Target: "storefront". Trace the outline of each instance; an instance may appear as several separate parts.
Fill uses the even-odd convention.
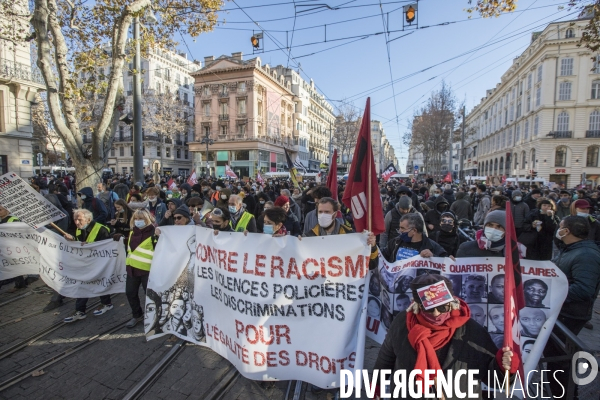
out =
[[[568,188],[568,179],[569,175],[565,174],[551,174],[549,177],[549,182],[553,182],[557,187],[564,188]]]

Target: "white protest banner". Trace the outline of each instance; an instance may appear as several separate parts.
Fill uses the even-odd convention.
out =
[[[10,279],[19,276],[30,274],[39,274],[39,259],[38,245],[42,242],[43,238],[40,234],[24,223],[15,222],[11,223],[0,224],[0,280]]]
[[[14,173],[8,172],[0,177],[0,205],[9,210],[11,216],[15,216],[35,229],[61,219],[67,216],[57,208],[49,201],[33,189],[29,184]]]
[[[122,242],[108,240],[92,243],[85,243],[67,240],[51,231],[43,228],[40,233],[23,223],[18,223],[0,224],[0,237],[2,241],[0,248],[0,279],[5,279],[26,274],[39,274],[46,284],[64,296],[76,298],[86,298],[125,292],[126,271],[125,266],[125,249]]]
[[[427,273],[440,273],[451,281],[455,295],[465,300],[471,310],[471,318],[487,329],[493,341],[500,348],[503,341],[504,319],[504,257],[457,258],[455,262],[449,258],[422,258],[418,256],[390,263],[380,256],[379,268],[371,272],[367,310],[367,335],[381,344],[395,315],[406,310],[412,301],[411,281],[417,276]],[[525,374],[536,367],[568,292],[568,283],[565,274],[550,261],[533,261],[521,259],[521,264],[526,307],[520,311],[520,332]]]
[[[146,332],[149,339],[169,334],[209,347],[227,359],[247,378],[258,380],[303,380],[323,388],[339,387],[341,369],[362,369],[364,353],[366,290],[370,249],[363,234],[350,234],[301,239],[289,236],[274,238],[269,235],[220,232],[216,237],[211,229],[189,226],[160,227],[162,232],[155,251],[148,284],[145,319]]]

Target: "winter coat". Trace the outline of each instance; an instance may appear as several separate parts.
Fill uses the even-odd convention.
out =
[[[471,205],[467,198],[465,193],[460,193],[460,191],[457,195],[457,199],[451,204],[450,209],[456,216],[457,220],[465,219],[472,220],[472,210]]]
[[[512,212],[515,228],[515,229],[519,230],[523,228],[526,219],[530,211],[529,207],[526,203],[522,201],[518,202],[511,201]]]
[[[300,228],[300,224],[295,214],[290,210],[286,215],[286,219],[284,223],[284,225],[288,233],[292,236],[301,236],[302,232]]]
[[[478,257],[504,257],[504,249],[498,251],[494,251],[487,249],[480,249],[477,241],[469,241],[461,244],[458,249],[455,258]]]
[[[597,298],[600,287],[600,250],[596,244],[590,240],[582,240],[564,247],[556,258],[552,260],[562,272],[566,275],[569,285],[567,297],[561,309],[560,316],[587,321],[592,318],[594,302]]]
[[[491,206],[491,200],[489,196],[484,193],[480,198],[473,219],[473,223],[477,226],[483,226],[485,218]]]
[[[541,214],[539,209],[534,209],[527,216],[523,226],[524,233],[522,233],[523,238],[519,237],[519,241],[528,247],[528,259],[545,260],[550,260],[552,257],[552,245],[555,233],[560,222],[559,217],[555,214],[551,217],[545,214]],[[542,222],[541,229],[539,232],[531,226],[534,220],[538,220]],[[535,236],[535,240],[527,239],[525,238]],[[533,244],[533,248],[531,248],[531,244]]]
[[[86,196],[86,199],[82,201],[82,208],[89,210],[93,215],[93,221],[105,225],[108,215],[108,211],[102,201],[94,197],[93,192],[91,187],[85,187],[77,192]]]
[[[396,238],[398,235],[397,229],[399,228],[400,219],[404,215],[399,212],[397,207],[395,207],[386,214],[384,219],[385,231],[380,234],[379,245],[382,248],[386,246],[388,242]],[[415,208],[411,206],[409,213],[414,213],[420,216],[423,221],[423,227],[425,236],[427,230],[422,214],[418,212]]]
[[[570,205],[565,206],[564,207],[562,202],[558,201],[557,203],[556,210],[556,214],[560,220],[564,219],[566,217],[571,215],[570,208],[571,203],[568,204]]]
[[[425,215],[424,220],[427,225],[431,224],[435,227],[432,229],[428,229],[429,236],[434,232],[439,230],[441,213],[437,208],[440,204],[448,204],[446,211],[449,211],[449,204],[447,200],[442,196],[438,196],[434,201],[433,209],[429,210]]]
[[[174,216],[171,214],[168,218],[163,216],[161,220],[158,225],[161,226],[167,226],[174,225]],[[179,199],[171,199],[167,201],[166,208],[168,211],[168,203],[172,202],[176,205],[176,209],[180,207],[182,205],[182,201]]]
[[[470,319],[462,326],[457,328],[451,340],[447,345],[436,351],[442,370],[452,372],[452,378],[460,371],[473,370],[479,370],[474,378],[487,384],[488,374],[493,381],[494,371],[499,380],[504,376],[504,372],[497,363],[496,358],[497,348],[487,330],[472,319]],[[393,370],[412,371],[415,367],[417,353],[410,343],[408,337],[409,332],[406,321],[406,312],[401,312],[394,318],[379,352],[374,369],[379,370],[391,370],[393,376]],[[459,383],[460,391],[466,393],[468,389],[468,380],[464,374]],[[482,399],[481,385],[477,385],[474,390],[478,397]],[[446,396],[446,400],[453,400],[458,397]],[[394,389],[393,378],[392,380],[392,394]],[[453,387],[453,395],[458,391]]]
[[[455,192],[451,189],[445,189],[442,196],[447,200],[449,205],[452,205],[456,199],[454,193]]]
[[[393,240],[388,242],[388,244],[385,248],[381,249],[381,254],[387,261],[391,262],[395,262],[398,251],[401,247],[408,248],[409,243],[405,243],[398,237]],[[422,240],[420,248],[416,249],[420,254],[424,250],[430,250],[433,254],[434,257],[447,257],[448,254],[444,248],[435,242],[424,235]]]
[[[160,225],[160,223],[162,220],[167,210],[166,204],[162,202],[160,198],[157,198],[155,205],[148,201],[148,206],[147,208],[150,213],[154,215],[156,223]]]

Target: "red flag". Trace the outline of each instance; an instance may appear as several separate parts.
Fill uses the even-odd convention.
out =
[[[197,182],[196,172],[195,169],[194,169],[191,175],[188,177],[187,182],[189,184],[192,186],[196,184],[197,184],[198,180]]]
[[[260,172],[257,172],[257,176],[256,181],[261,184],[265,183],[264,182],[264,180],[261,175]]]
[[[351,210],[357,233],[367,229],[376,235],[385,231],[383,209],[375,169],[371,138],[370,121],[370,99],[368,97],[355,150],[342,202]]]
[[[338,194],[337,171],[337,149],[335,149],[333,155],[327,180],[327,186],[332,193],[332,198],[338,201]]]
[[[450,172],[448,172],[443,180],[445,182],[452,182],[452,177]]]
[[[238,179],[238,177],[230,167],[227,163],[226,167],[225,172],[227,176],[234,179]]]
[[[517,355],[522,360],[522,356],[520,340],[519,311],[525,307],[525,302],[521,272],[519,246],[517,241],[516,232],[512,215],[512,210],[510,206],[506,208],[505,247],[505,274],[504,287],[505,291],[504,302],[504,341],[503,347],[510,347],[513,353]],[[523,365],[521,361],[519,368],[519,374],[522,382],[523,380]]]
[[[176,183],[174,182],[173,178],[170,178],[168,182],[167,181],[167,186],[169,190],[172,190],[177,187]]]

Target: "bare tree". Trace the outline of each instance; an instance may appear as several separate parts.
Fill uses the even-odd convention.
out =
[[[450,148],[451,142],[451,135],[455,135],[455,131],[457,112],[457,102],[453,93],[449,86],[442,82],[441,90],[432,92],[432,93],[425,106],[416,111],[412,121],[409,121],[409,130],[403,137],[405,143],[413,148],[415,152],[423,155],[425,171],[429,174],[439,177],[442,173],[442,167],[445,161],[444,158]],[[458,140],[460,136],[453,136],[452,141]]]
[[[186,140],[190,128],[189,119],[192,115],[188,115],[188,107],[180,99],[177,94],[168,92],[160,93],[154,90],[149,90],[144,97],[142,105],[144,131],[149,135],[155,135],[159,140],[161,159],[161,175],[163,166],[164,142],[170,142],[178,137],[183,138],[177,140]]]
[[[119,115],[124,105],[123,86],[123,71],[126,64],[133,56],[131,49],[136,43],[130,39],[129,29],[136,17],[146,26],[141,33],[140,45],[142,49],[148,49],[152,46],[171,48],[175,46],[173,36],[184,30],[193,37],[212,29],[217,21],[217,11],[223,6],[223,0],[116,0],[108,2],[88,2],[84,0],[32,0],[33,11],[28,11],[26,1],[18,2],[24,6],[16,9],[14,1],[2,0],[0,4],[0,33],[12,35],[9,40],[17,44],[33,39],[37,48],[37,63],[46,84],[48,105],[53,127],[62,140],[78,172],[78,181],[81,186],[92,186],[101,179],[101,171],[107,160],[107,154],[112,145]],[[100,92],[102,103],[97,121],[89,130],[90,149],[85,146],[78,105],[87,94]],[[81,72],[89,73],[110,66],[106,81],[106,89],[97,90],[97,85],[77,85],[77,77]],[[9,27],[30,20],[33,32],[29,28],[10,31],[5,27]],[[151,6],[161,23],[152,25],[146,15]]]
[[[351,104],[343,102],[339,109],[339,113],[336,118],[335,127],[332,140],[334,148],[337,148],[341,161],[340,166],[348,166],[351,162],[351,157],[353,154],[356,144],[360,127],[360,118],[361,114],[359,109]]]
[[[60,137],[52,127],[51,117],[44,100],[39,93],[36,97],[36,104],[31,109],[33,133],[32,138],[33,143],[37,145],[48,165],[59,164],[64,150]]]

